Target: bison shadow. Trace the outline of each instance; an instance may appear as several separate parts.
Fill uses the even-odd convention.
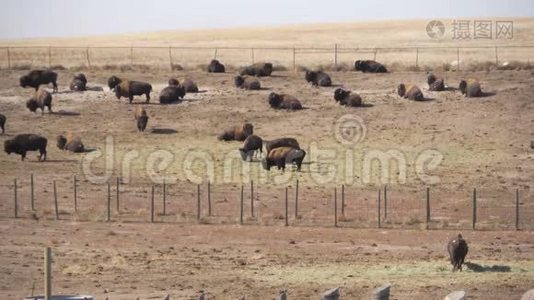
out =
[[[152,128],[151,131],[151,133],[156,134],[176,134],[177,132],[177,130],[170,128]]]
[[[87,92],[88,91],[92,91],[103,92],[104,90],[105,89],[101,86],[95,86],[93,87],[86,87]]]
[[[80,113],[72,111],[71,111],[59,110],[61,111],[55,111],[50,113],[54,115],[65,116],[79,116],[80,114]]]
[[[465,262],[466,267],[474,272],[511,272],[511,270],[510,266],[503,265],[499,265],[485,266],[470,262]]]
[[[479,98],[483,98],[495,96],[498,93],[492,92],[481,92],[481,96],[480,94]]]
[[[266,77],[281,78],[287,78],[290,76],[284,75],[272,74],[269,76],[264,76],[262,77]]]
[[[29,162],[36,163],[77,163],[78,161],[79,160],[69,159],[47,159],[43,161],[33,160],[32,160]]]

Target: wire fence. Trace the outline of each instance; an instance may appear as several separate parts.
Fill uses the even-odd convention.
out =
[[[433,65],[447,64],[458,70],[466,68],[471,64],[488,63],[500,65],[506,62],[516,62],[529,65],[534,59],[534,45],[465,46],[460,47],[448,46],[400,47],[380,47],[376,48],[356,47],[345,47],[335,44],[329,47],[226,47],[155,47],[143,46],[120,47],[102,46],[79,47],[39,46],[17,46],[0,48],[0,69],[26,69],[40,67],[80,67],[85,68],[119,66],[135,66],[139,65],[171,69],[204,67],[213,58],[221,60],[231,69],[261,61],[269,61],[280,67],[296,70],[300,66],[332,66],[336,68],[351,67],[356,59],[369,59],[378,60],[386,64],[417,68]]]
[[[137,222],[141,223],[158,222],[182,224],[225,224],[336,227],[363,228],[493,229],[511,230],[534,228],[534,198],[530,190],[486,189],[458,189],[454,191],[437,187],[424,187],[417,189],[401,186],[383,186],[378,189],[355,186],[340,185],[332,188],[322,186],[299,184],[298,180],[288,186],[258,185],[254,183],[217,185],[209,183],[197,184],[185,181],[169,184],[123,184],[118,177],[106,184],[93,184],[77,177],[37,176],[32,175],[0,184],[0,194],[4,200],[0,202],[0,218],[36,218],[100,222]]]

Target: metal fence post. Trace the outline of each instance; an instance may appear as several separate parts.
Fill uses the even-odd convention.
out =
[[[460,71],[460,49],[458,46],[457,51],[457,72]]]
[[[250,201],[251,209],[251,217],[254,217],[254,185],[252,180],[251,179],[250,186]]]
[[[430,208],[430,189],[431,188],[427,187],[426,192],[426,230],[427,228],[428,230],[431,217]]]
[[[387,185],[388,184],[384,185],[384,219],[387,219],[388,214],[388,210],[387,195]]]
[[[335,186],[334,191],[334,227],[338,227],[337,220],[338,222],[337,217],[337,189]]]
[[[162,190],[163,194],[162,198],[163,210],[163,216],[167,215],[166,214],[166,182],[164,178],[163,181],[163,185]]]
[[[379,187],[378,191],[377,202],[377,222],[378,228],[381,228],[381,190]]]
[[[197,184],[197,221],[200,221],[201,215],[201,211],[200,194],[200,184]]]
[[[473,208],[472,225],[472,229],[474,230],[476,229],[477,213],[477,191],[475,187],[473,190]]]
[[[208,181],[207,188],[208,207],[208,216],[210,216],[212,215],[212,211],[211,196],[211,186],[210,181]]]
[[[51,249],[50,247],[46,247],[44,253],[44,278],[45,300],[52,300],[52,273],[51,269],[52,261],[52,254]]]
[[[48,49],[48,63],[50,69],[51,67],[51,61],[52,53],[51,46],[49,46]]]
[[[298,219],[298,204],[299,188],[299,181],[297,178],[296,182],[295,197],[295,209],[294,216],[295,214],[295,219]]]
[[[34,200],[34,174],[32,173],[30,177],[30,181],[31,195],[31,210],[34,211],[35,211]]]
[[[108,190],[107,197],[107,222],[110,222],[111,220],[111,185],[108,181],[107,186],[107,192]]]
[[[294,48],[292,49],[293,53],[292,51],[293,57],[293,71],[296,72],[296,48]]]
[[[495,63],[497,67],[499,63],[498,54],[498,48],[499,47],[495,46]]]
[[[419,48],[416,48],[416,60],[415,67],[418,68],[418,60],[419,52]]]
[[[88,68],[91,68],[90,54],[89,52],[90,48],[88,46],[86,49],[86,57]]]
[[[17,179],[14,179],[14,214],[15,218],[18,218],[18,204],[17,187]]]
[[[241,185],[240,202],[240,223],[242,226],[243,222],[243,218],[244,203],[244,187],[245,186]]]
[[[285,226],[289,226],[288,217],[288,187],[285,187]]]
[[[8,47],[6,48],[7,54],[7,59],[8,65],[8,69],[11,69],[11,63],[10,48]]]
[[[519,208],[520,200],[519,189],[516,189],[515,210],[515,226],[516,230],[519,230]]]
[[[73,180],[73,191],[74,203],[74,207],[76,213],[77,211],[77,180],[76,175],[74,175]]]
[[[336,42],[334,49],[334,64],[336,68],[337,71],[338,63],[338,46]]]
[[[253,65],[255,61],[254,54],[254,48],[251,48],[251,61]]]
[[[169,56],[170,68],[171,72],[173,69],[173,65],[172,52],[172,48],[170,45],[168,51]]]
[[[59,220],[58,201],[57,198],[57,193],[56,182],[54,179],[53,184],[54,202],[55,211],[56,219],[57,220]]]

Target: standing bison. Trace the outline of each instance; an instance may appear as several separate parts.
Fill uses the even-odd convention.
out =
[[[289,147],[297,149],[300,149],[300,146],[297,140],[293,138],[281,138],[269,141],[265,141],[266,154],[267,153],[268,153],[273,149],[281,147]]]
[[[147,123],[149,118],[146,111],[143,107],[140,106],[136,108],[135,115],[135,119],[137,122],[137,127],[140,132],[144,132],[145,128],[146,130]]]
[[[244,141],[249,136],[253,134],[253,125],[249,123],[243,123],[242,125],[229,128],[220,133],[217,137],[218,140],[225,141],[233,141],[231,140]]]
[[[213,59],[210,63],[208,67],[208,72],[211,73],[225,73],[225,66],[215,59]]]
[[[47,143],[47,139],[41,136],[33,134],[19,134],[12,139],[6,140],[4,144],[4,149],[7,154],[15,153],[21,155],[22,162],[26,156],[26,152],[31,151],[38,151],[41,153],[38,157],[38,161],[46,160],[46,156],[47,152],[46,149]]]
[[[427,80],[427,82],[429,86],[429,90],[432,91],[444,91],[445,89],[444,79],[440,77],[441,78],[436,77],[433,73],[428,73]]]
[[[305,80],[310,83],[314,86],[317,86],[328,87],[332,85],[332,81],[329,75],[326,73],[322,71],[306,71],[305,74]]]
[[[355,64],[355,69],[356,71],[360,71],[366,73],[386,73],[388,72],[385,66],[373,60],[356,60],[354,66]]]
[[[244,68],[240,73],[241,76],[247,75],[252,76],[256,76],[260,77],[265,76],[270,76],[273,70],[273,66],[272,63],[256,63],[252,65]]]
[[[478,97],[482,96],[481,86],[478,80],[476,79],[470,78],[466,80],[461,80],[459,87],[460,91],[467,97]]]
[[[129,103],[131,104],[133,100],[134,96],[146,95],[146,102],[148,103],[150,100],[150,92],[152,91],[152,87],[149,83],[137,81],[122,80],[115,76],[113,76],[108,79],[108,85],[110,89],[114,89],[117,99],[124,97],[129,98]]]
[[[289,163],[290,164],[295,164],[297,167],[297,171],[300,171],[301,169],[302,162],[306,154],[304,150],[300,149],[296,149],[291,147],[278,147],[270,151],[265,159],[262,160],[263,169],[270,170],[271,166],[276,166],[280,170],[285,170],[285,165]]]
[[[397,91],[399,96],[403,97],[404,98],[417,101],[421,101],[425,99],[422,92],[418,86],[410,84],[405,85],[404,83],[401,83],[398,87]]]
[[[87,82],[86,76],[82,73],[80,73],[73,77],[73,78],[70,84],[70,90],[73,91],[84,91],[88,88],[86,88]]]
[[[347,90],[341,89],[343,88],[339,88],[335,90],[334,94],[334,98],[339,104],[351,107],[358,107],[362,106],[362,101],[361,97],[357,94]]]
[[[238,76],[234,77],[234,83],[237,88],[245,89],[250,90],[259,90],[261,87],[260,81],[256,78],[255,77],[243,76]]]
[[[271,107],[276,109],[280,109],[297,110],[302,109],[302,106],[299,100],[293,96],[285,94],[279,94],[272,92],[268,97],[268,101]]]
[[[252,134],[248,136],[245,140],[242,148],[239,148],[240,154],[243,160],[246,161],[251,161],[256,151],[259,150],[260,154],[262,153],[263,143],[263,141],[261,137]]]
[[[55,72],[47,70],[33,70],[26,75],[20,77],[20,86],[24,88],[29,87],[33,87],[37,91],[40,85],[47,85],[51,82],[53,85],[53,91],[56,92],[58,91],[57,83],[57,79],[58,75]]]
[[[0,114],[0,127],[2,130],[2,134],[6,133],[5,132],[5,129],[6,117],[2,114]]]
[[[39,107],[41,110],[41,114],[45,113],[44,112],[44,108],[47,107],[50,114],[52,111],[52,95],[47,91],[43,89],[39,89],[32,98],[31,98],[26,102],[26,106],[30,111],[35,112]]]
[[[57,142],[57,146],[60,150],[71,151],[69,152],[80,153],[85,151],[85,150],[81,137],[77,136],[70,132],[65,135],[59,135],[56,140]]]
[[[468,247],[467,243],[463,238],[461,234],[456,237],[451,239],[448,243],[447,248],[450,258],[451,263],[453,267],[452,271],[462,270],[462,265],[466,256],[468,252]]]
[[[171,78],[169,81],[169,86],[166,87],[160,92],[159,101],[162,104],[168,104],[177,102],[181,101],[184,97],[186,93],[184,87],[180,85],[179,84],[178,80]]]

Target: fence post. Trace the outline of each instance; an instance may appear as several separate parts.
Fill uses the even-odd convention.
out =
[[[218,48],[215,48],[214,55],[214,59],[217,59],[217,56]]]
[[[254,55],[254,48],[251,48],[251,59],[253,65],[255,60]]]
[[[334,64],[336,68],[337,71],[338,61],[338,46],[336,42],[334,49]]]
[[[200,184],[197,184],[197,221],[200,221],[201,215],[201,211],[200,194]]]
[[[154,223],[154,185],[152,185],[151,188],[151,223]]]
[[[427,228],[428,230],[431,217],[430,208],[430,189],[431,188],[427,187],[426,192],[426,230]]]
[[[387,219],[388,211],[387,194],[387,185],[388,184],[384,185],[384,219]]]
[[[51,57],[52,56],[51,52],[52,54],[51,47],[50,45],[48,48],[48,64],[50,69],[51,67]]]
[[[251,207],[251,216],[254,217],[254,201],[253,197],[254,193],[253,182],[251,179],[250,185],[251,183],[250,190],[250,197],[251,205],[250,203]]]
[[[45,300],[51,300],[52,298],[52,275],[51,268],[52,260],[51,249],[50,247],[46,247],[44,253],[44,286]]]
[[[211,216],[212,214],[211,196],[211,185],[209,179],[208,182],[207,190],[208,204],[208,216]]]
[[[499,47],[495,46],[495,63],[497,67],[499,63],[498,54],[498,48]]]
[[[73,191],[74,203],[74,207],[76,213],[77,211],[77,179],[75,174],[73,177]]]
[[[476,226],[477,220],[477,188],[474,188],[473,191],[473,229],[474,231]]]
[[[133,46],[131,46],[130,49],[130,66],[133,66]]]
[[[10,52],[10,48],[8,47],[6,48],[7,52],[7,55],[8,69],[11,69],[11,63]]]
[[[117,177],[116,180],[116,209],[117,213],[120,213],[120,177]]]
[[[18,205],[17,188],[17,179],[14,179],[14,214],[15,218],[18,218]]]
[[[288,217],[288,188],[286,185],[285,192],[285,226],[289,226]]]
[[[107,186],[108,191],[107,196],[107,222],[110,222],[111,220],[111,185],[108,181]]]
[[[416,48],[416,60],[415,67],[418,68],[418,60],[419,48]]]
[[[293,48],[293,71],[296,72],[296,48]]]
[[[460,71],[460,49],[458,46],[457,51],[457,72]]]
[[[341,189],[341,212],[343,219],[345,216],[345,197],[344,184],[342,184]]]
[[[163,194],[162,198],[163,210],[163,216],[167,215],[166,214],[166,182],[164,177],[163,182],[163,186],[162,190]]]
[[[86,57],[88,68],[91,68],[90,54],[89,53],[90,48],[88,46],[86,49]]]
[[[35,211],[34,200],[34,175],[35,174],[31,173],[30,180],[31,196],[31,210],[34,211]]]
[[[240,223],[242,226],[243,222],[243,217],[244,199],[244,187],[245,186],[241,185],[240,202]]]
[[[380,187],[378,191],[377,202],[377,218],[378,216],[377,222],[378,228],[381,228],[381,190]]]
[[[515,203],[516,201],[515,213],[515,226],[516,230],[519,230],[519,206],[520,202],[519,189],[516,189],[516,196]]]
[[[375,47],[374,52],[374,56],[373,60],[375,60],[376,62],[377,52],[378,51]]]
[[[57,220],[59,220],[58,204],[57,197],[57,193],[56,182],[54,179],[53,184],[54,200],[55,211],[56,219]]]
[[[169,52],[168,50],[169,56],[170,68],[171,72],[173,69],[173,65],[172,52],[172,48],[173,47],[169,46]]]
[[[338,227],[337,220],[337,187],[334,187],[334,227]]]
[[[295,213],[295,219],[298,219],[298,204],[299,188],[299,181],[297,178],[296,182],[295,199],[295,210],[294,215]]]

